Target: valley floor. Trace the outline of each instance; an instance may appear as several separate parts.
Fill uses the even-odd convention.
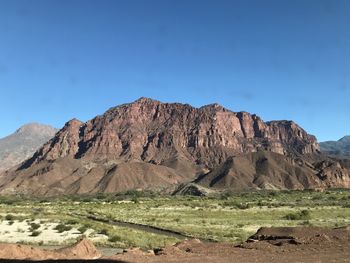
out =
[[[305,191],[260,192],[242,193],[228,193],[213,197],[171,196],[161,196],[147,192],[132,192],[116,195],[100,195],[92,197],[87,196],[37,199],[32,199],[8,197],[0,197],[0,242],[28,244],[39,246],[59,246],[72,244],[82,237],[86,237],[99,247],[113,248],[117,250],[105,250],[109,257],[118,250],[133,247],[139,247],[144,251],[167,247],[172,247],[176,243],[192,238],[200,240],[200,245],[195,245],[199,251],[197,256],[200,260],[200,254],[208,249],[223,250],[220,255],[224,255],[227,249],[244,241],[261,227],[315,227],[338,228],[350,225],[350,190],[330,190],[325,192]],[[315,258],[313,251],[326,256],[336,252],[341,256],[348,251],[349,241],[340,243],[333,242],[330,249],[326,247],[309,247],[304,251],[303,246],[299,246],[297,252],[291,250],[287,254],[280,252],[290,247],[290,243],[277,249],[273,245],[273,253],[266,253],[270,248],[259,251],[260,249],[234,248],[236,258],[242,257],[257,256],[267,259],[272,256],[292,258],[298,253],[307,255],[312,263]],[[196,255],[177,251],[184,254],[189,258]],[[150,259],[152,261],[163,258],[157,256]],[[133,253],[128,253],[122,257],[130,257]]]

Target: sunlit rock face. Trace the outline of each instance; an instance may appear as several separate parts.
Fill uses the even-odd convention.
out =
[[[257,116],[244,112],[233,112],[217,104],[212,104],[197,108],[187,104],[173,103],[164,103],[146,98],[142,98],[137,101],[112,108],[103,114],[85,122],[74,119],[70,121],[60,130],[30,158],[17,167],[0,176],[0,194],[22,194],[45,195],[109,193],[125,191],[131,189],[167,189],[180,183],[190,182],[199,176],[209,175],[206,180],[201,181],[202,185],[237,189],[269,187],[279,189],[292,188],[326,187],[325,181],[338,185],[346,181],[348,176],[339,170],[342,177],[330,181],[323,178],[320,171],[307,162],[300,165],[296,158],[302,159],[304,155],[318,153],[319,147],[315,137],[306,133],[301,127],[291,121],[279,121],[265,122]],[[328,178],[333,178],[332,171],[326,171]]]
[[[180,155],[187,159],[206,166],[211,167],[221,163],[229,156],[234,154],[254,152],[261,149],[284,154],[299,154],[314,153],[319,150],[319,146],[314,136],[310,135],[292,121],[280,121],[264,122],[258,116],[243,112],[232,112],[217,104],[211,104],[197,109],[187,104],[171,103],[164,103],[146,98],[142,98],[132,103],[121,105],[110,109],[102,115],[84,123],[74,119],[70,121],[57,133],[55,137],[36,153],[30,163],[36,163],[42,160],[52,160],[68,156],[74,158],[139,160],[159,164],[176,155]]]

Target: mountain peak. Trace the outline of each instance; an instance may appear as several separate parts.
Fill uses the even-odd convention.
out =
[[[150,98],[146,97],[141,97],[139,98],[132,103],[142,103],[140,104],[147,103],[160,103],[160,101]]]
[[[64,126],[71,126],[74,125],[72,126],[81,125],[83,124],[83,122],[75,118],[72,119],[67,122],[66,122]]]
[[[35,122],[30,123],[26,124],[23,125],[15,131],[15,134],[40,134],[51,135],[53,134],[58,130],[53,127],[49,125],[46,125]]]
[[[4,138],[0,139],[0,171],[5,170],[14,166],[20,163],[30,157],[37,149],[54,136],[57,131],[56,129],[49,125],[45,125],[37,123],[29,123],[24,125],[19,128],[12,134]]]
[[[350,143],[350,135],[348,135],[343,137],[338,141],[341,142],[346,143]]]
[[[213,103],[205,105],[199,108],[202,109],[208,109],[208,108],[217,110],[221,110],[225,109],[223,106],[217,103]]]

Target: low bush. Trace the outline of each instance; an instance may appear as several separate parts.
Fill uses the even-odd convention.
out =
[[[11,221],[9,220],[14,220],[15,217],[11,214],[7,214],[5,217],[6,220]]]
[[[55,230],[59,231],[57,232],[60,233],[71,230],[72,228],[71,226],[63,224],[59,224],[53,229]]]
[[[108,237],[108,230],[107,229],[103,229],[97,232],[98,234],[107,235]]]
[[[74,219],[71,219],[66,222],[68,225],[73,225],[78,224],[78,221]]]
[[[89,227],[85,225],[84,225],[80,227],[79,226],[78,231],[83,234],[84,234]]]
[[[36,230],[40,228],[40,224],[35,223],[31,223],[30,226],[30,231],[32,231]]]
[[[108,240],[110,242],[117,242],[121,241],[121,237],[116,235],[111,236]]]
[[[30,236],[34,236],[32,237],[39,236],[41,233],[41,231],[36,230],[32,231],[32,232]]]
[[[290,220],[306,220],[310,219],[311,216],[309,211],[307,210],[301,210],[303,211],[292,213],[290,213],[285,216],[285,219]]]

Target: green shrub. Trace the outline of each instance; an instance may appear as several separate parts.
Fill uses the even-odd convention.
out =
[[[139,197],[136,196],[132,197],[131,201],[135,204],[138,204],[139,202],[138,198]]]
[[[78,221],[74,219],[71,219],[66,222],[68,225],[73,225],[78,224]]]
[[[108,240],[110,242],[117,242],[121,241],[121,237],[116,235],[111,236]]]
[[[63,224],[59,224],[53,229],[55,230],[59,231],[57,232],[60,233],[71,230],[72,228],[73,227]]]
[[[83,233],[87,232],[86,231],[89,227],[85,225],[84,225],[80,227],[79,226],[78,231],[83,234]]]
[[[99,233],[97,234],[108,235],[108,230],[107,229],[103,229],[97,232]]]
[[[30,236],[34,236],[32,237],[39,236],[41,233],[41,231],[34,230],[34,232],[33,230]]]
[[[303,211],[292,213],[290,213],[285,216],[285,219],[290,220],[306,220],[310,219],[311,216],[309,211],[307,210],[301,210]]]
[[[15,217],[11,214],[7,214],[5,217],[6,220],[11,221],[9,220],[14,220]]]
[[[30,230],[32,231],[36,230],[40,228],[40,224],[35,223],[31,223],[30,226]]]
[[[238,203],[234,205],[239,209],[249,209],[250,208],[250,204],[248,203]]]

